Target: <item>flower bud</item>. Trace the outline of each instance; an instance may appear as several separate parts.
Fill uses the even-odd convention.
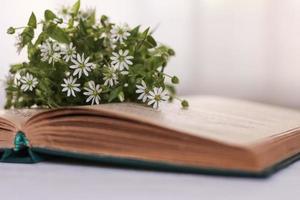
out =
[[[15,32],[15,28],[13,27],[9,27],[7,31],[7,34],[14,34]]]
[[[184,100],[181,102],[182,107],[184,108],[188,108],[189,106],[189,105],[188,101]]]
[[[122,102],[125,100],[124,93],[123,91],[118,94],[118,97],[121,103]]]
[[[177,76],[173,76],[171,80],[173,84],[178,84],[179,82],[179,78]]]

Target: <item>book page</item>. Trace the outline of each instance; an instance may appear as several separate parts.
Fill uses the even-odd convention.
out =
[[[237,100],[217,97],[201,96],[188,97],[190,106],[187,110],[181,109],[179,103],[167,103],[161,106],[160,110],[155,110],[149,107],[132,103],[125,103],[107,104],[90,107],[89,108],[115,113],[121,115],[137,120],[153,124],[173,130],[205,138],[216,140],[225,143],[240,145],[247,143],[252,143],[257,141],[284,134],[299,127],[300,123],[300,112],[289,109],[256,103],[241,100]]]
[[[5,110],[0,110],[0,118],[7,120],[15,124],[16,128],[20,130],[27,120],[31,118],[34,115],[43,111],[42,109],[9,109]]]

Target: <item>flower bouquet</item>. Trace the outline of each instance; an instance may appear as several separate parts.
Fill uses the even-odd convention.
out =
[[[32,13],[26,26],[22,27],[10,27],[6,32],[10,34],[17,34],[17,41],[16,45],[19,52],[26,47],[29,61],[10,66],[10,75],[7,80],[6,95],[6,108],[19,108],[36,106],[53,108],[54,107],[104,103],[128,101],[133,102],[140,102],[158,108],[161,102],[175,99],[179,100],[184,108],[188,107],[188,102],[180,99],[176,96],[174,85],[179,83],[179,79],[175,76],[170,76],[164,72],[170,57],[176,53],[170,48],[156,42],[152,35],[152,30],[148,28],[142,31],[140,26],[131,28],[126,24],[115,24],[109,21],[107,16],[96,17],[95,10],[80,11],[80,1],[77,1],[71,8],[62,8],[58,14],[46,9],[43,20],[37,22],[36,15]],[[37,30],[40,25],[41,31]]]

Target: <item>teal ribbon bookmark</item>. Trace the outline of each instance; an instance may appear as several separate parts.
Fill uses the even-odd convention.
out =
[[[29,141],[26,137],[24,133],[19,131],[19,133],[18,131],[15,137],[14,144],[15,145],[14,150],[15,151],[17,152],[25,149],[29,147],[30,146]]]
[[[44,159],[42,158],[38,155],[39,154],[33,152],[30,146],[30,143],[26,136],[23,132],[20,131],[16,133],[14,141],[14,148],[8,149],[4,149],[2,155],[0,159],[0,162],[19,163],[34,163],[39,162]]]

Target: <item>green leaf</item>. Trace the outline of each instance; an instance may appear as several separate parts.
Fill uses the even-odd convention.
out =
[[[137,35],[139,31],[140,25],[137,26],[131,30],[131,36],[136,36]]]
[[[24,63],[21,64],[18,64],[10,65],[10,73],[15,73],[20,70],[26,67],[22,64]]]
[[[27,52],[29,60],[31,59],[34,54],[35,54],[36,50],[31,42],[29,44],[28,42],[27,48]]]
[[[67,34],[68,33],[65,33],[63,29],[60,28],[54,24],[53,24],[49,26],[47,30],[47,34],[53,39],[59,42],[64,43],[69,43],[69,38]]]
[[[80,0],[79,0],[72,6],[71,11],[71,12],[75,17],[78,13],[80,8]]]
[[[46,40],[47,36],[47,34],[43,32],[38,36],[38,37],[36,41],[35,42],[34,46],[36,47],[40,44],[45,40]]]
[[[150,27],[148,27],[142,34],[142,38],[146,38],[146,36],[147,36],[150,29]]]
[[[147,42],[151,44],[152,48],[157,46],[157,43],[154,38],[150,35],[148,35],[147,38]]]
[[[106,27],[107,25],[108,17],[106,15],[102,15],[100,21],[102,26]]]
[[[112,102],[115,98],[117,98],[122,91],[122,87],[120,86],[112,90],[110,94],[109,93],[109,97],[108,102]]]
[[[27,25],[35,29],[37,26],[37,22],[35,14],[34,15],[33,11],[30,17]]]
[[[34,31],[32,27],[26,27],[22,33],[21,32],[22,41],[22,45],[24,46],[30,42],[31,42],[32,38],[33,40],[34,35]]]
[[[44,14],[45,19],[46,21],[50,21],[58,17],[50,10],[46,10]]]

